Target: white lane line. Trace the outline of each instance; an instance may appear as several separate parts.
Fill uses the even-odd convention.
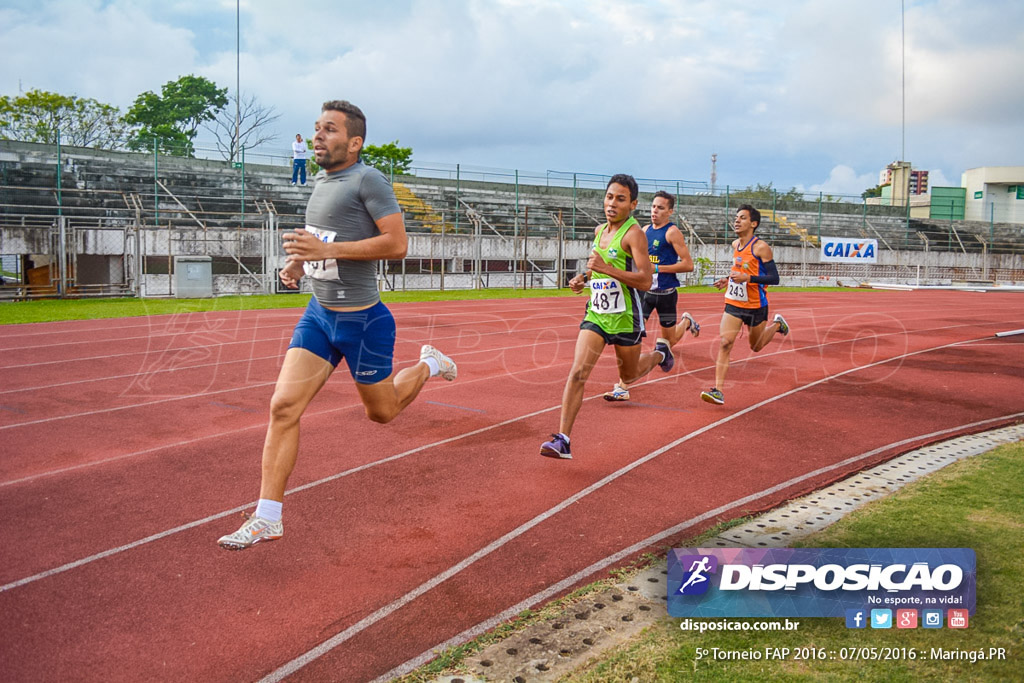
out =
[[[243,327],[232,327],[230,322],[226,325],[218,325],[196,326],[194,330],[182,325],[182,329],[174,329],[152,333],[147,335],[101,339],[86,339],[59,341],[48,344],[30,344],[25,346],[1,347],[0,351],[35,350],[44,350],[56,347],[89,344],[100,344],[106,342],[119,344],[128,341],[181,336],[206,335],[211,336],[225,336],[269,328],[280,328],[287,329],[293,327],[301,315],[300,310],[295,318],[285,322],[266,325]],[[437,324],[434,319],[449,316],[479,316],[479,312],[471,311],[457,311],[445,313],[418,313],[414,314],[428,319],[429,324],[409,327],[404,329],[424,329],[451,326],[457,324],[452,322]],[[502,309],[503,312],[513,313],[540,310],[536,307],[525,308],[524,307]],[[482,320],[479,322],[502,322],[507,319],[491,314],[495,316],[493,321]],[[52,332],[50,333],[32,333],[47,336],[54,336],[61,333]],[[249,321],[239,319],[238,324]],[[136,327],[142,328],[147,326],[141,325]]]
[[[393,613],[434,588],[580,500],[664,453],[694,438],[747,414],[787,397],[843,376],[909,357],[929,353],[954,346],[957,342],[916,351],[837,373],[790,390],[766,399],[690,433],[649,453],[608,475],[512,530],[448,569],[436,575],[416,588],[374,612],[317,646],[282,666],[262,679],[259,683],[274,683],[297,671]]]
[[[291,335],[278,334],[278,336],[258,339],[243,339],[235,341],[218,342],[206,344],[159,349],[149,349],[122,353],[59,359],[26,363],[16,365],[0,366],[0,370],[4,370],[44,366],[75,362],[121,358],[143,355],[163,356],[180,351],[193,351],[246,344],[254,345],[258,343],[273,342],[282,343],[286,338],[290,339]],[[536,331],[549,328],[552,319],[560,315],[570,316],[570,313],[552,314],[544,315],[545,327],[513,330],[508,321],[504,321],[508,329],[491,332],[473,332],[474,337],[492,336],[517,331]],[[404,336],[411,332],[422,330],[432,331],[457,326],[452,324],[443,325],[405,326],[400,330]],[[462,333],[445,337],[430,335],[425,339],[431,341],[441,341],[447,339],[460,339],[466,337]],[[255,328],[248,328],[254,331],[270,328],[292,329],[294,323],[287,326],[271,326]],[[422,343],[423,340],[408,339],[408,343]],[[574,319],[579,317],[572,313]]]
[[[142,402],[135,405],[123,405],[119,407],[107,409],[101,409],[91,412],[48,417],[35,421],[16,423],[0,426],[0,430],[58,420],[63,420],[105,412],[129,410],[135,407],[144,407],[151,402]],[[197,347],[186,347],[154,352],[160,356],[173,351],[204,349],[219,346],[226,346],[250,343],[275,341],[281,343],[284,337],[269,339],[263,339],[251,341],[226,342]],[[126,375],[119,377],[143,377],[157,373],[164,372],[186,371],[205,367],[218,366],[219,364],[207,364],[200,366],[188,366],[180,368],[161,369]],[[482,337],[524,332],[541,332],[547,330],[551,327],[547,325],[540,328],[520,329],[481,333],[474,333],[474,337]],[[112,379],[119,379],[115,377],[103,377],[50,385],[54,387]],[[461,355],[467,355],[475,353],[509,350],[521,346],[513,346],[469,351],[464,351]],[[225,365],[281,356],[258,356],[260,357],[221,361]],[[140,351],[121,355],[95,356],[88,358],[75,358],[71,360],[78,360],[117,357],[125,357],[147,352]],[[180,400],[190,398],[200,398],[208,394],[187,394],[173,397],[168,397],[161,400]],[[66,360],[50,360],[24,366],[11,366],[19,368],[56,364]],[[220,391],[241,391],[246,389],[265,387],[266,383],[228,389],[223,389]],[[28,391],[46,387],[39,386],[0,391],[0,394]],[[438,342],[450,339],[463,339],[464,335],[460,334],[449,337],[431,337],[432,341]],[[531,345],[571,342],[569,338],[559,339],[548,342],[540,342]],[[934,328],[938,330],[960,327],[971,327],[975,324],[964,324],[957,326],[950,326],[946,328]],[[412,344],[419,343],[415,340],[402,340]],[[817,316],[816,319],[826,318],[828,316]],[[892,336],[891,335],[877,335],[877,337]],[[844,313],[841,317],[849,316]]]
[[[184,441],[161,445],[139,451],[58,469],[0,483],[0,487],[34,480],[79,469],[112,462],[165,449],[258,428],[266,428],[263,422],[238,429],[216,433]],[[799,347],[766,353],[759,353],[731,361],[732,365],[747,363],[782,355],[831,346],[857,342],[858,338],[852,338],[823,343],[811,346]],[[642,386],[670,380],[674,378],[695,374],[713,369],[714,365],[692,369],[638,382],[635,386]],[[361,406],[361,403],[353,403],[307,414],[308,417],[320,416]],[[460,386],[470,383],[489,381],[497,377],[488,376],[459,382]],[[551,366],[547,366],[510,374],[515,377],[532,372],[549,370]],[[916,331],[923,333],[959,327],[966,327],[971,325],[955,325]],[[877,337],[893,336],[907,333],[902,331],[889,333]],[[583,400],[588,401],[603,397],[603,394],[596,394]],[[537,342],[529,346],[537,346],[555,342]],[[441,385],[428,391],[443,390],[446,385]],[[561,406],[553,406],[544,412],[557,409]],[[532,413],[519,418],[533,417]],[[525,348],[521,345],[511,348]],[[194,398],[190,396],[178,398]]]
[[[966,424],[897,441],[845,460],[793,478],[763,490],[735,500],[664,530],[600,560],[552,585],[494,616],[435,646],[375,679],[373,683],[383,682],[410,672],[437,656],[438,652],[462,643],[487,631],[528,609],[575,585],[587,577],[700,523],[741,508],[764,497],[786,489],[809,479],[855,463],[891,449],[919,441],[943,436],[1006,420],[1024,417],[1024,412],[1020,412]]]

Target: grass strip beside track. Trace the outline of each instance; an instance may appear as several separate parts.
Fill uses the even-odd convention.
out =
[[[717,632],[701,634],[679,630],[680,619],[668,618],[560,680],[560,683],[671,682],[682,680],[762,682],[768,676],[790,681],[938,681],[961,680],[990,681],[1018,680],[1024,648],[1024,618],[1020,611],[1023,570],[1019,561],[1021,528],[1024,524],[1024,504],[1018,492],[1024,488],[1024,442],[1001,447],[950,466],[856,512],[793,547],[967,547],[976,550],[978,572],[977,609],[967,630],[952,632],[947,629],[887,630],[849,630],[842,619],[790,618],[801,623],[798,632]],[[665,557],[646,554],[628,567],[610,570],[611,578],[595,582],[536,610],[527,610],[515,619],[467,643],[440,652],[435,660],[399,679],[402,683],[425,683],[441,676],[466,676],[462,660],[534,622],[554,619],[581,597],[603,589]],[[694,659],[697,647],[732,651],[806,648],[838,651],[843,648],[911,648],[931,654],[931,649],[973,651],[1006,648],[1005,661],[930,660],[868,661],[718,661]],[[750,520],[744,518],[725,522],[677,546],[697,548],[726,529]]]
[[[717,632],[701,634],[679,630],[680,619],[667,619],[582,670],[561,680],[583,683],[618,681],[678,681],[682,675],[694,680],[762,681],[767,676],[782,676],[785,680],[990,681],[1019,680],[1024,648],[1024,617],[1020,610],[1024,569],[1020,563],[1021,529],[1024,525],[1024,444],[1008,445],[959,462],[855,513],[797,545],[804,547],[973,547],[977,556],[977,609],[966,630],[953,632],[946,629],[897,630],[847,629],[842,619],[800,619],[799,632]],[[695,658],[696,647],[736,651],[772,648],[812,648],[838,651],[842,648],[912,648],[929,654],[935,649],[989,652],[989,648],[1006,648],[1006,660],[979,661],[926,659],[885,661],[765,661],[715,661]]]
[[[163,315],[214,311],[218,312],[306,307],[310,294],[277,294],[273,295],[233,296],[199,299],[145,299],[135,298],[43,300],[0,302],[0,325],[13,324]],[[569,289],[507,289],[383,292],[381,297],[385,303],[531,298],[563,296],[574,296]],[[781,287],[771,291],[856,291],[849,288],[824,287],[818,288],[789,288]],[[689,287],[678,290],[683,294],[717,292],[713,287]]]

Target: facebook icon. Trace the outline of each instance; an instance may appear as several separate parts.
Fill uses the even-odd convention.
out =
[[[866,611],[862,609],[846,609],[846,628],[866,628],[867,624]]]

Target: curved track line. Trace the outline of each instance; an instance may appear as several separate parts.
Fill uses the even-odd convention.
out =
[[[911,352],[834,374],[768,398],[687,434],[637,459],[606,476],[505,534],[443,572],[436,575],[416,588],[374,612],[312,649],[287,663],[262,679],[259,683],[274,683],[297,671],[434,588],[578,501],[664,453],[690,440],[769,404],[840,377],[891,362],[952,347],[961,342],[956,342]]]
[[[433,647],[374,680],[375,683],[403,675],[436,657],[438,652],[479,635],[513,617],[525,610],[566,590],[587,577],[702,522],[709,520],[817,476],[871,457],[878,454],[907,444],[962,432],[993,423],[1024,417],[1024,411],[961,425],[897,441],[811,472],[803,474],[761,491],[735,500],[664,530],[602,559],[556,583],[494,616]]]
[[[449,569],[430,581],[443,577],[435,583],[428,582],[419,588],[431,584],[429,588],[417,593],[403,602],[399,601],[401,606],[474,563],[571,504],[676,446],[719,426],[782,398],[842,376],[887,363],[916,355],[989,338],[984,337],[973,340],[965,340],[904,354],[866,365],[853,368],[826,377],[762,401],[692,432],[677,440],[650,453],[610,474],[521,526],[498,539],[457,565],[458,570],[453,572]],[[19,587],[140,546],[247,509],[256,503],[252,502],[150,536],[136,541],[71,562],[1,586],[0,593]],[[512,418],[468,432],[432,443],[424,445],[311,482],[287,490],[285,496],[319,486],[323,484],[403,458],[418,452],[473,436],[529,418],[559,409],[561,405],[557,405]],[[738,361],[743,362],[759,358],[793,352],[798,349],[789,350],[754,356]],[[355,631],[333,645],[326,652],[359,632]],[[800,349],[815,348],[832,344],[845,343],[837,341],[811,347],[803,347]],[[88,463],[63,470],[77,469],[99,463]],[[385,614],[362,626],[361,631],[387,614]],[[645,383],[664,381],[668,377],[651,380]],[[603,394],[597,394],[584,400],[594,400]],[[255,428],[262,425],[254,425],[237,431]],[[147,451],[157,450],[167,446],[159,446]],[[341,408],[336,408],[326,412],[333,412]],[[115,459],[108,459],[101,462],[109,462]],[[374,616],[376,612],[362,621]],[[115,458],[122,459],[128,455]],[[38,478],[46,474],[33,477]]]
[[[215,335],[225,335],[230,332],[236,333],[268,328],[279,328],[286,329],[294,327],[296,320],[286,322],[258,326],[230,328],[230,323],[227,329],[212,329],[208,327],[198,327],[194,329],[186,329],[167,331],[142,336],[124,337],[116,339],[86,339],[54,342],[49,344],[35,344],[24,346],[0,348],[3,351],[30,350],[42,350],[62,346],[67,346],[108,342],[115,342],[120,343],[126,341],[171,337],[200,334]],[[444,316],[469,316],[479,311],[455,311],[446,313],[422,313],[421,316],[432,319]],[[437,327],[453,325],[455,323],[445,323],[441,325],[434,324],[415,326],[405,329],[428,329]],[[520,308],[501,309],[508,312],[518,312],[534,310],[538,307]],[[54,331],[30,334],[52,336]],[[147,327],[145,324],[131,327]],[[105,331],[112,328],[97,328]],[[303,308],[296,315],[301,316]],[[10,338],[28,335],[14,335]],[[277,310],[275,309],[257,309],[261,310]]]
[[[53,422],[62,420],[134,409],[176,401],[202,398],[231,392],[262,388],[276,384],[276,380],[272,382],[267,382],[231,388],[196,394],[190,394],[175,396],[124,406],[119,406],[43,418],[0,426],[0,431],[26,426]],[[786,351],[759,355],[765,357],[805,349],[818,348],[835,343],[856,342],[860,339],[856,337],[852,339],[794,348]],[[950,329],[961,327],[975,327],[975,323],[962,323],[957,325],[953,325],[914,331],[913,333]],[[523,344],[517,346],[475,351],[467,351],[465,355],[484,351],[492,352],[509,348],[515,349],[524,348]],[[913,334],[905,328],[901,331],[880,335],[873,335],[875,339],[899,334]],[[530,346],[557,343],[570,343],[569,340],[558,339],[553,341],[543,342],[536,342]],[[482,333],[477,336],[484,336],[509,333],[507,331]],[[249,342],[226,342],[226,343],[211,345],[203,348]],[[547,328],[537,328],[522,331],[526,332],[543,330]],[[461,338],[461,335],[456,337],[439,337],[438,341],[451,338]],[[399,361],[398,365],[420,361],[409,361]],[[744,362],[752,357],[737,360],[732,363]],[[676,375],[689,374],[689,373],[676,373]],[[984,337],[978,340],[990,338]]]
[[[179,446],[259,428],[265,428],[265,423],[259,423],[224,432],[216,433],[178,442],[163,444],[142,450],[58,469],[0,483],[0,488],[7,486],[97,465],[113,462],[127,458],[154,452],[167,448],[174,448]],[[858,337],[807,346],[753,355],[730,361],[733,366],[785,354],[847,343],[857,343]],[[637,387],[669,380],[673,378],[694,374],[714,369],[714,364],[681,372],[673,373],[652,379],[645,379],[635,384]],[[537,412],[519,416],[474,432],[472,434],[502,426],[508,423],[531,417],[560,408],[560,404]],[[884,334],[876,337],[921,333],[972,326],[968,324],[923,329],[912,332],[903,331]],[[311,417],[320,416],[361,406],[361,403],[353,403],[306,414]],[[493,377],[482,377],[477,379],[460,381],[460,386],[471,383],[489,381]],[[513,374],[515,376],[549,368],[536,368]],[[584,401],[590,401],[602,397],[603,392],[585,398]],[[172,400],[202,397],[208,394],[183,396]],[[553,342],[538,342],[529,346],[536,346]],[[434,391],[445,387],[442,386],[423,391]],[[27,423],[18,423],[7,427],[16,427]],[[253,387],[241,387],[234,390],[239,390]],[[512,348],[525,348],[520,345]]]

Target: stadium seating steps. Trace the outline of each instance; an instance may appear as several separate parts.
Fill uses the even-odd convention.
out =
[[[223,161],[160,157],[155,166],[152,155],[63,147],[61,159],[61,212],[115,224],[134,220],[136,208],[150,221],[155,220],[154,197],[159,200],[159,224],[194,229],[198,220],[208,228],[238,228],[244,207],[246,227],[257,227],[260,215],[272,210],[283,224],[301,222],[312,185],[290,186],[290,167],[246,164],[243,201],[242,171]],[[602,220],[602,190],[520,185],[518,193],[513,185],[403,175],[395,178],[394,186],[410,232],[495,234],[590,240],[592,228]],[[1024,240],[1020,225],[972,223],[908,219],[895,215],[862,215],[848,206],[826,206],[820,213],[817,204],[810,202],[764,211],[760,234],[774,244],[818,248],[820,235],[878,239],[881,248],[922,250],[927,246],[930,250],[980,252],[983,246],[974,234],[989,242],[989,251],[1019,251]],[[7,214],[53,216],[57,205],[55,174],[56,156],[54,147],[0,140],[0,212]],[[686,238],[708,244],[731,241],[731,218],[722,197],[683,196],[677,205],[676,222],[693,228]],[[649,219],[650,194],[642,194],[636,214],[640,221]]]

